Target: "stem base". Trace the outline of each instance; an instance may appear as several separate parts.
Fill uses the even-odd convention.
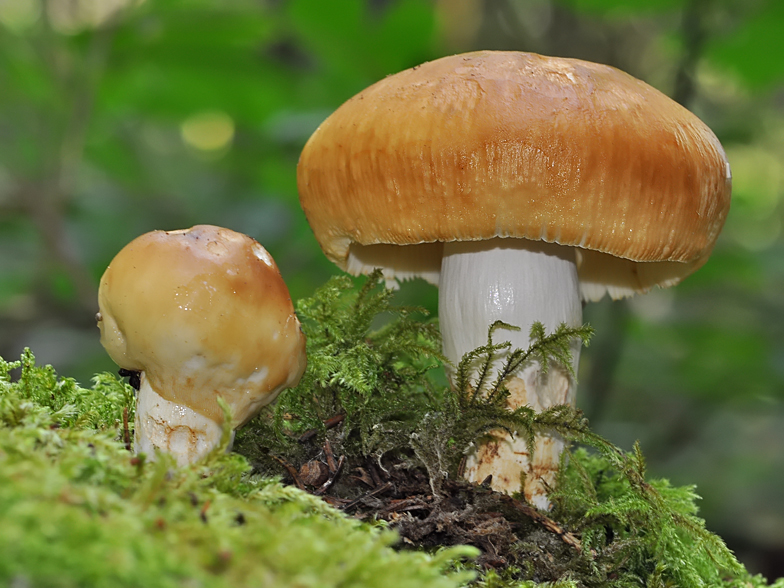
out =
[[[195,462],[220,444],[222,432],[221,425],[187,407],[164,399],[150,386],[144,372],[141,372],[136,412],[135,425],[134,452],[138,454],[145,453],[149,459],[154,459],[156,449],[174,455],[179,467]]]

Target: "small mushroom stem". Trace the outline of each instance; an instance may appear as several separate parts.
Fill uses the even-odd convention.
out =
[[[539,321],[550,333],[562,323],[572,326],[581,325],[582,311],[574,250],[563,246],[520,239],[498,239],[486,241],[445,243],[439,287],[439,315],[445,355],[457,366],[464,354],[486,344],[489,325],[498,320],[520,327],[520,331],[502,331],[498,340],[509,340],[514,348],[527,348],[530,343],[529,334],[532,323]],[[524,441],[501,432],[492,432],[491,438],[468,457],[464,476],[477,483],[492,474],[492,488],[509,493],[519,492],[524,477],[523,492],[530,503],[542,509],[550,508],[546,490],[554,485],[564,441],[555,434],[537,436],[532,460]],[[552,365],[545,375],[537,362],[527,366],[506,384],[510,394],[507,405],[512,409],[528,404],[538,412],[559,404],[575,405],[575,382],[566,370]],[[572,348],[575,371],[579,359],[580,345],[575,341]],[[503,362],[503,356],[497,360],[496,368]]]
[[[219,445],[222,434],[221,425],[186,406],[174,403],[161,397],[151,386],[145,372],[141,372],[136,408],[134,450],[136,454],[145,453],[149,459],[155,459],[155,450],[164,451],[174,456],[180,467],[196,461]]]

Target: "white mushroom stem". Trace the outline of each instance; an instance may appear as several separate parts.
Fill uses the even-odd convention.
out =
[[[445,354],[456,366],[464,354],[486,344],[489,325],[498,320],[520,327],[520,331],[497,331],[496,341],[510,340],[513,348],[525,349],[530,345],[529,334],[533,322],[541,322],[549,334],[563,322],[572,327],[581,325],[582,311],[574,250],[563,246],[520,239],[495,239],[488,241],[445,243],[439,286],[439,314]],[[540,508],[550,508],[546,489],[553,486],[564,444],[558,435],[537,436],[533,459],[529,459],[529,452],[525,442],[499,431],[468,457],[465,478],[479,483],[492,474],[492,488],[509,493],[520,491],[522,475],[525,480],[523,491],[528,501]],[[510,408],[528,405],[538,411],[562,404],[575,405],[575,382],[565,370],[551,367],[545,375],[537,363],[527,367],[508,382]],[[575,372],[579,357],[580,345],[575,341],[572,349]]]
[[[221,425],[186,406],[174,403],[163,398],[151,387],[145,373],[141,372],[136,408],[134,450],[137,454],[144,453],[151,459],[155,459],[155,450],[166,452],[174,456],[180,467],[196,461],[218,446],[221,440],[222,432]]]

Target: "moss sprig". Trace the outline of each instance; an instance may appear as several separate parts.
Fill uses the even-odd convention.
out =
[[[411,421],[432,403],[431,396],[437,392],[428,373],[443,361],[440,337],[436,323],[426,320],[426,310],[416,308],[396,306],[393,301],[394,292],[383,287],[381,271],[375,271],[359,287],[347,276],[333,277],[311,297],[300,301],[295,307],[307,338],[308,367],[298,386],[283,393],[274,407],[263,413],[238,437],[238,444],[263,462],[263,455],[249,446],[249,438],[276,438],[270,451],[288,455],[295,460],[299,448],[296,439],[305,432],[316,432],[316,441],[322,441],[326,431],[325,422],[338,415],[343,418],[341,450],[349,455],[370,454],[386,451],[406,436],[416,423]]]
[[[630,578],[630,585],[634,585],[639,577],[647,575],[651,586],[666,586],[672,584],[685,587],[722,586],[730,578],[743,578],[746,572],[720,538],[706,529],[704,520],[697,516],[699,498],[693,486],[674,487],[666,480],[647,480],[644,456],[638,442],[630,452],[624,452],[595,435],[581,437],[597,452],[590,453],[584,448],[576,450],[563,465],[557,488],[551,496],[559,513],[582,537],[584,548],[593,550],[605,564],[607,573]]]
[[[593,332],[591,326],[571,327],[563,324],[548,335],[540,322],[533,324],[530,331],[530,345],[525,349],[515,348],[507,341],[497,343],[492,340],[499,329],[520,330],[499,320],[489,326],[486,344],[464,355],[455,370],[454,385],[445,392],[441,405],[425,414],[420,425],[410,438],[410,445],[429,473],[436,492],[442,478],[457,476],[460,463],[465,455],[490,431],[502,430],[510,435],[522,437],[529,448],[533,448],[535,435],[546,431],[562,434],[568,438],[589,434],[588,424],[579,412],[565,406],[556,406],[539,413],[527,405],[511,410],[506,403],[509,393],[506,386],[509,379],[533,362],[537,362],[544,374],[554,365],[573,375],[572,358],[575,342],[587,344]]]
[[[544,325],[539,321],[532,324],[529,335],[530,345],[525,349],[519,348],[513,349],[510,342],[493,343],[493,335],[500,329],[519,331],[519,327],[498,320],[489,326],[487,344],[464,355],[457,367],[454,388],[464,409],[473,404],[502,404],[506,397],[504,393],[506,383],[510,377],[535,360],[540,366],[542,373],[546,374],[552,365],[556,365],[567,371],[571,376],[576,377],[572,363],[574,341],[578,341],[587,346],[593,334],[593,329],[588,324],[572,328],[562,322],[551,335],[546,333]],[[491,384],[487,385],[496,361],[502,353],[506,358]],[[476,370],[477,376],[471,381],[472,375]]]

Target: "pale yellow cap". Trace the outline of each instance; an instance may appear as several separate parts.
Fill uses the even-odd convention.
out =
[[[135,239],[116,255],[102,277],[99,292],[101,342],[111,357],[121,367],[144,372],[152,388],[165,399],[183,405],[220,423],[223,419],[216,397],[221,396],[230,405],[236,424],[245,423],[264,405],[272,401],[281,390],[297,384],[305,368],[305,339],[294,311],[288,290],[272,257],[259,243],[247,236],[227,229],[200,224],[188,230],[150,232]]]
[[[437,284],[442,242],[510,237],[546,241],[579,248],[577,256],[583,298],[596,299],[608,291],[615,297],[676,283],[706,262],[726,218],[730,203],[731,177],[728,161],[716,136],[695,115],[650,86],[612,67],[576,60],[521,53],[485,51],[443,58],[387,77],[347,101],[316,130],[302,152],[297,172],[301,205],[324,252],[335,264],[356,274],[382,266],[388,275],[404,278],[419,275]]]

